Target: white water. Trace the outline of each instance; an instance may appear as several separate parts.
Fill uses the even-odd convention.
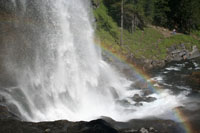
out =
[[[121,75],[111,68],[111,66],[102,60],[100,50],[94,46],[94,32],[91,21],[91,15],[88,0],[44,0],[32,2],[21,0],[23,7],[22,13],[18,15],[19,19],[18,23],[13,22],[18,30],[17,35],[19,36],[13,41],[7,41],[7,55],[4,62],[8,72],[12,76],[16,83],[16,87],[6,88],[9,92],[1,92],[7,99],[11,103],[16,105],[21,115],[26,119],[30,121],[40,121],[66,119],[74,121],[81,120],[89,120],[97,118],[101,116],[107,116],[119,121],[123,121],[135,118],[141,118],[154,115],[159,116],[179,105],[184,96],[174,96],[168,91],[164,91],[162,94],[153,94],[158,100],[151,103],[144,103],[144,106],[140,107],[130,106],[135,103],[128,98],[141,91],[135,90],[130,90],[129,86],[133,83],[122,77]],[[129,106],[123,106],[116,101],[126,99],[131,102]],[[12,0],[17,10],[16,1]]]

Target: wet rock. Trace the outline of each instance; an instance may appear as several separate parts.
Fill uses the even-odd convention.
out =
[[[49,132],[56,133],[98,133],[117,133],[119,132],[115,129],[113,127],[103,120],[99,119],[100,120],[95,120],[88,122],[74,122],[64,121],[46,122],[33,123],[31,122],[25,122],[14,120],[8,119],[6,120],[0,120],[0,127],[1,125],[0,132],[3,133],[45,133],[51,133]]]
[[[136,102],[140,102],[144,100],[139,94],[135,94],[132,99],[132,100]]]
[[[121,132],[119,133],[127,133],[125,132],[129,129],[133,129],[138,130],[136,132],[133,130],[134,132],[131,133],[142,133],[140,131],[143,127],[145,132],[146,130],[150,133],[182,133],[182,129],[179,123],[174,122],[171,120],[152,119],[142,119],[140,120],[134,119],[124,123],[118,122],[112,123],[112,124],[115,128],[120,129]],[[150,127],[153,127],[154,131],[150,131]],[[130,133],[132,132],[128,132]]]
[[[156,100],[156,98],[154,97],[146,97],[145,100],[145,102],[152,102]]]
[[[81,132],[84,133],[118,133],[118,131],[116,129],[112,128],[112,126],[105,121],[100,119],[98,120],[94,120],[87,123],[85,123],[81,125],[79,125],[81,126],[77,128],[78,130],[78,132],[77,133]],[[76,131],[74,128],[72,131]]]
[[[149,130],[150,131],[148,132],[155,133],[159,132],[152,127],[149,127],[148,131]]]
[[[123,106],[129,106],[130,104],[128,100],[124,99],[122,100],[118,100],[117,103]]]
[[[10,112],[6,106],[0,105],[0,120],[9,119],[14,119],[19,120],[21,119],[14,114]]]
[[[156,100],[156,98],[155,97],[151,97],[141,96],[139,94],[135,94],[132,99],[134,101],[138,103],[141,102],[152,102]]]
[[[49,129],[46,129],[45,132],[48,133],[52,130]]]
[[[147,129],[143,128],[142,127],[139,131],[141,132],[139,133],[149,133]]]
[[[147,96],[153,93],[153,91],[148,88],[149,89],[144,89],[142,90],[143,96]]]
[[[143,106],[143,103],[138,103],[140,102],[133,104],[138,107]]]

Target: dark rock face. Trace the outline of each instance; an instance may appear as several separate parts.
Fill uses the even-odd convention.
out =
[[[27,122],[23,122],[15,120],[0,120],[0,127],[1,125],[0,132],[3,133],[48,133],[46,132],[53,133],[66,133],[64,132],[71,133],[118,133],[118,131],[112,127],[106,122],[104,120],[98,119],[100,120],[96,120],[89,122],[74,122],[64,121],[46,122],[35,123]]]
[[[67,133],[65,132],[70,133],[117,133],[119,132],[110,125],[110,124],[105,121],[101,119],[95,120],[88,122],[82,122],[84,121],[78,122],[70,122],[66,120],[63,120],[51,122],[38,122],[40,123],[26,122],[22,121],[14,114],[9,111],[6,106],[1,106],[0,104],[0,133]]]
[[[0,105],[0,120],[11,119],[19,120],[19,117],[18,117],[7,109],[7,107],[5,106]]]
[[[118,131],[116,129],[112,128],[112,126],[103,120],[99,119],[98,120],[94,120],[87,123],[88,122],[81,122],[76,124],[76,126],[71,126],[73,127],[68,128],[68,131],[72,133],[80,133],[78,132],[85,133],[95,133],[93,132],[98,133],[118,133]]]
[[[20,120],[14,115],[4,106],[0,106],[0,133],[180,133],[184,132],[181,127],[179,123],[174,122],[170,120],[163,120],[154,118],[150,119],[144,119],[140,120],[134,119],[127,122],[118,122],[113,120],[113,119],[106,117],[102,117],[103,119],[94,120],[89,122],[79,121],[81,122],[71,122],[66,120],[62,120],[50,122],[41,122],[37,123],[29,122],[25,122]],[[199,132],[199,122],[192,119],[191,118],[191,123],[193,122],[194,127],[195,131]],[[191,113],[186,110],[185,109],[185,113]]]
[[[134,64],[135,64],[139,67],[143,69],[144,71],[148,71],[152,69],[163,67],[165,65],[165,61],[163,60],[158,60],[148,59],[142,58],[140,59],[132,57],[133,58],[128,58],[128,60]]]

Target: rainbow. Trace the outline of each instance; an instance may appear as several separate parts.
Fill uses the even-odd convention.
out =
[[[194,133],[196,132],[192,130],[192,125],[188,122],[188,118],[186,117],[181,109],[177,108],[175,108],[174,111],[174,115],[177,121],[178,121],[183,124],[181,124],[181,128],[185,130],[183,130],[184,132],[185,133]]]
[[[148,81],[148,88],[150,88],[152,92],[157,93],[155,94],[159,94],[161,92],[162,88],[163,87],[158,86],[154,86],[155,81],[151,80],[149,80],[151,77],[141,69],[134,64],[133,63],[129,63],[124,57],[116,54],[110,49],[99,43],[96,43],[96,45],[102,49],[104,51],[108,52],[110,55],[118,60],[119,60],[124,63],[128,64],[130,67],[131,68],[135,71],[137,75],[136,77],[139,79],[146,81]],[[184,115],[184,112],[179,108],[175,108],[173,111],[173,113],[175,120],[182,124],[180,124],[181,130],[180,132],[183,133],[198,133],[196,132],[192,129],[192,125],[188,122],[188,119],[186,115]]]

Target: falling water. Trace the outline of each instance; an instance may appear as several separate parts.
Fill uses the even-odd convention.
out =
[[[168,108],[173,108],[179,104],[175,96],[171,95],[166,92],[159,96],[155,96],[158,100],[152,104],[146,104],[146,106],[139,108],[121,105],[116,101],[132,96],[136,93],[140,93],[139,90],[131,90],[129,86],[132,82],[124,78],[118,73],[108,64],[101,59],[101,51],[94,44],[94,32],[91,21],[93,19],[91,14],[88,0],[34,0],[30,1],[26,0],[11,0],[10,6],[12,19],[9,19],[9,27],[11,27],[5,34],[2,40],[2,44],[4,44],[4,54],[3,59],[7,74],[12,82],[12,86],[8,86],[1,90],[0,93],[6,97],[8,103],[15,105],[24,119],[31,121],[39,121],[65,119],[76,121],[77,120],[89,120],[94,119],[100,116],[108,116],[118,120],[127,120],[133,118],[139,118],[150,115],[155,114],[155,107],[162,107],[164,112]],[[152,110],[151,114],[148,110]]]

